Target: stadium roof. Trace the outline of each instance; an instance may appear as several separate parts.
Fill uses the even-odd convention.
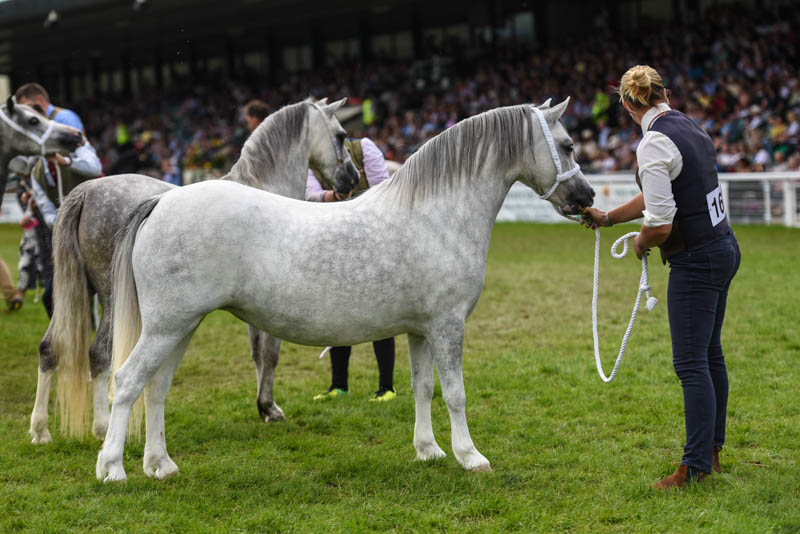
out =
[[[147,0],[142,9],[133,10],[134,0],[11,0],[0,4],[0,73],[17,71],[38,63],[52,64],[58,61],[82,61],[104,58],[118,61],[121,55],[152,54],[154,49],[168,47],[171,52],[179,45],[205,46],[204,41],[211,39],[216,47],[227,38],[264,48],[266,41],[277,40],[283,44],[308,43],[314,33],[326,40],[356,37],[366,15],[371,33],[396,31],[404,25],[409,29],[412,16],[457,20],[465,3],[451,0],[436,3],[435,7],[425,6],[420,1],[404,0],[383,0],[378,4],[369,0],[352,0],[345,2],[310,0],[153,0]],[[45,29],[44,23],[51,9],[59,13],[59,21]],[[423,5],[421,12],[413,7]]]
[[[536,16],[543,32],[552,31],[564,36],[592,24],[592,13],[602,9],[619,9],[619,2],[584,0],[440,0],[433,2],[422,0],[215,0],[9,0],[0,2],[0,71],[21,78],[39,78],[43,70],[88,71],[90,62],[100,69],[117,68],[124,64],[150,64],[156,54],[168,62],[174,54],[223,55],[249,50],[266,50],[274,45],[291,46],[356,38],[430,27],[442,27],[460,24],[501,26],[507,14],[526,10],[535,12],[545,6],[553,11],[546,17]],[[575,10],[576,4],[584,15],[579,22],[562,15]],[[46,28],[44,23],[51,10],[58,12],[58,21]],[[142,9],[134,10],[135,3],[143,3]],[[554,30],[562,19],[566,22]],[[641,0],[624,0],[628,3]]]

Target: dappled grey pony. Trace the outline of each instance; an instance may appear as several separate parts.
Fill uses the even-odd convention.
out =
[[[476,304],[482,288],[490,237],[495,218],[511,185],[518,180],[543,195],[563,214],[576,214],[592,203],[593,192],[573,161],[571,140],[559,120],[569,101],[542,112],[529,104],[493,110],[460,122],[425,144],[393,177],[349,202],[323,204],[297,201],[222,181],[204,182],[172,191],[139,205],[117,247],[114,260],[114,342],[115,393],[108,432],[96,464],[96,477],[109,482],[126,480],[122,457],[131,408],[144,389],[146,409],[146,441],[143,462],[145,474],[161,479],[179,472],[166,450],[163,405],[175,371],[198,324],[212,310],[223,309],[262,330],[295,343],[320,346],[349,345],[408,333],[416,414],[414,442],[419,460],[445,456],[434,438],[430,415],[434,362],[438,368],[444,399],[450,412],[453,450],[458,463],[470,470],[489,470],[490,463],[474,446],[467,427],[461,360],[465,320]],[[325,279],[324,287],[307,281]]]
[[[6,102],[0,109],[0,205],[7,184],[9,163],[17,156],[51,155],[57,153],[67,154],[77,148],[83,141],[82,133],[71,127],[51,121],[27,105],[17,104],[13,97],[9,96]]]
[[[93,432],[100,437],[105,437],[109,416],[108,381],[111,358],[111,262],[117,233],[140,202],[174,187],[164,182],[141,175],[121,175],[84,182],[68,195],[60,209],[53,235],[54,265],[54,315],[40,346],[40,358],[36,399],[31,418],[30,432],[34,443],[47,443],[52,439],[48,430],[48,402],[51,378],[57,366],[59,373],[58,401],[63,429],[76,436],[84,435],[88,426],[89,391],[88,380],[91,371],[94,405]],[[347,192],[357,182],[358,174],[343,146],[345,132],[333,114],[345,101],[332,103],[306,101],[285,107],[266,118],[245,143],[240,158],[223,180],[236,182],[292,198],[303,199],[309,164]],[[251,327],[250,331],[254,357],[259,371],[259,406],[265,419],[283,419],[283,414],[272,398],[272,377],[280,342]],[[104,312],[98,326],[96,338],[90,349],[90,295],[97,293]],[[261,380],[261,373],[267,371],[268,379]]]

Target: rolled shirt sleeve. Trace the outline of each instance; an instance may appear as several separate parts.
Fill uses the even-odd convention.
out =
[[[644,216],[644,224],[649,227],[655,227],[671,224],[677,211],[675,200],[672,192],[671,183],[680,173],[682,169],[682,157],[676,146],[667,136],[659,132],[649,131],[644,136],[637,149],[637,158],[645,205]]]
[[[323,200],[324,190],[312,171],[309,168],[308,173],[307,180],[305,197],[307,201],[322,202]]]
[[[102,165],[94,149],[87,141],[70,154],[71,161],[70,169],[75,172],[87,177],[92,178],[99,177],[102,173]]]
[[[368,184],[371,187],[385,180],[389,179],[389,174],[384,155],[371,139],[367,138],[361,138],[361,145],[363,156],[363,164]]]

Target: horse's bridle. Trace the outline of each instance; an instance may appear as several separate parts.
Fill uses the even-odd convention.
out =
[[[338,173],[345,163],[344,150],[345,152],[344,146],[340,151],[337,145],[335,136],[332,130],[332,127],[328,118],[324,110],[318,105],[314,104],[314,106],[320,113],[329,135],[337,161],[337,167],[335,173]]]
[[[565,172],[562,171],[561,161],[556,149],[554,140],[551,131],[543,114],[537,107],[532,106],[532,109],[536,115],[540,123],[546,140],[557,171],[556,179],[550,189],[543,195],[539,195],[540,198],[546,200],[551,196],[561,182],[565,181],[575,175],[580,170],[580,166],[576,163],[575,167]]]
[[[11,128],[32,140],[40,146],[42,156],[46,155],[45,145],[55,126],[55,121],[50,120],[50,123],[42,136],[39,136],[25,129],[20,126],[8,116],[6,114],[1,108],[0,110],[0,119],[7,123]]]

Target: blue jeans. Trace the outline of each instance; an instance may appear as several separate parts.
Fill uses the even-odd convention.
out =
[[[728,377],[721,344],[721,332],[730,284],[740,265],[741,256],[736,236],[732,233],[682,252],[671,257],[668,293],[668,309],[673,355],[673,365],[683,389],[686,438],[682,463],[711,474],[713,447],[724,445],[725,437],[726,413],[728,394]]]

